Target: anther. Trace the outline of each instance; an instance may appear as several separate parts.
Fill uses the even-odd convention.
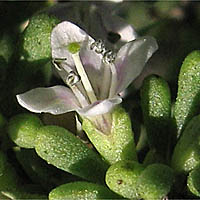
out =
[[[98,40],[91,44],[90,49],[95,51],[95,52],[99,54],[103,54],[106,50],[105,51],[105,46],[102,40],[98,39],[100,40]]]
[[[62,70],[59,65],[63,62],[67,60],[67,58],[53,58],[52,61],[53,65],[55,66],[58,71],[62,71]]]
[[[73,71],[71,71],[68,75],[66,81],[66,83],[70,86],[74,86],[76,84],[80,81],[80,76],[78,75]]]
[[[108,64],[111,63],[113,63],[116,57],[116,54],[114,53],[110,50],[109,50],[105,52],[103,56],[103,61]]]

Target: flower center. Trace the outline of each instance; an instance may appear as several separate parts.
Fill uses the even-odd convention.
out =
[[[52,61],[52,62],[57,70],[58,70],[59,75],[60,75],[65,83],[69,86],[76,97],[82,108],[89,105],[88,101],[83,92],[80,88],[80,84],[79,83],[81,79],[81,78],[76,72],[72,71],[72,69],[66,65],[64,68],[61,64],[65,62],[68,59],[64,58],[54,58]]]
[[[58,72],[65,82],[70,88],[76,97],[79,102],[81,107],[83,108],[97,101],[97,98],[94,91],[86,72],[82,64],[79,52],[80,52],[80,43],[71,43],[67,46],[67,50],[70,52],[75,65],[76,70],[72,71],[73,69],[65,63],[66,58],[54,58],[52,62],[58,71]],[[103,77],[103,82],[101,90],[101,95],[102,93],[101,99],[105,99],[110,97],[110,93],[113,87],[113,77],[115,77],[115,67],[113,63],[115,59],[115,54],[110,50],[105,50],[105,46],[101,40],[98,40],[91,44],[90,49],[95,51],[98,54],[102,55],[102,59]],[[87,117],[94,122],[97,128],[101,131],[106,134],[110,132],[111,127],[110,118],[110,114],[106,114],[96,117]]]
[[[66,58],[56,58],[52,60],[54,65],[65,82],[72,90],[75,95],[78,99],[82,107],[93,103],[97,101],[97,97],[96,96],[93,88],[86,72],[84,68],[79,54],[81,46],[77,41],[72,43],[68,44],[67,48],[71,55],[75,65],[76,71],[72,71],[71,67],[67,65],[63,68],[60,64],[66,61]],[[116,69],[114,63],[115,58],[116,54],[111,51],[106,49],[104,44],[101,40],[97,40],[90,45],[90,49],[94,51],[98,54],[102,54],[102,60],[103,80],[104,84],[101,85],[100,94],[100,99],[112,98],[115,93],[117,80],[117,76]],[[67,72],[67,77],[65,76]]]
[[[80,76],[81,80],[82,83],[85,90],[90,101],[90,103],[93,103],[98,100],[97,99],[95,95],[94,91],[91,84],[86,72],[82,64],[79,53],[80,49],[80,47],[79,43],[73,42],[75,43],[70,43],[67,47],[70,53],[72,53],[72,57],[74,61],[75,66],[79,76]]]

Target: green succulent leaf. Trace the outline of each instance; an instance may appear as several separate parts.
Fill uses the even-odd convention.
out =
[[[143,162],[144,165],[147,166],[154,163],[164,163],[166,162],[164,158],[154,150],[149,150],[146,155]]]
[[[193,117],[186,127],[181,136],[175,147],[172,157],[172,160],[171,165],[177,173],[183,173],[187,174],[188,172],[192,170],[199,164],[200,164],[200,131],[199,133],[200,127],[200,115]]]
[[[94,199],[92,200],[101,199],[121,199],[121,197],[116,194],[108,189],[107,187],[100,185],[92,183],[86,182],[72,182],[74,183],[70,183],[62,185],[52,190],[49,194],[49,200],[58,200],[69,199],[73,200],[82,199]]]
[[[19,181],[19,179],[16,174],[13,167],[8,162],[6,156],[3,152],[0,151],[0,191],[3,192],[9,191],[13,193],[15,193],[16,192],[18,187],[17,186],[17,181]]]
[[[13,39],[11,36],[12,35],[6,34],[2,34],[0,37],[0,57],[3,57],[7,63],[10,62],[10,59],[12,55],[14,50],[14,46]]]
[[[200,107],[200,51],[194,51],[188,55],[185,59],[181,67],[178,83],[178,91],[175,106],[174,115],[177,127],[177,137],[179,137],[188,122],[197,114]]]
[[[15,200],[20,199],[42,199],[47,198],[43,195],[37,194],[33,194],[29,193],[19,184],[20,182],[20,177],[17,176],[17,174],[12,166],[7,160],[6,155],[2,152],[0,151],[0,193],[0,198],[3,199],[11,199]]]
[[[111,165],[106,174],[106,183],[111,190],[126,198],[135,199],[135,198],[139,198],[139,195],[137,191],[137,186],[136,186],[138,178],[144,169],[145,167],[137,162],[133,161],[120,161],[116,163],[112,165]]]
[[[83,129],[86,133],[90,140],[105,160],[110,164],[112,164],[118,161],[123,160],[136,160],[137,158],[136,152],[135,148],[134,137],[132,130],[130,118],[129,117],[125,110],[120,107],[118,107],[113,110],[112,115],[112,126],[111,130],[109,134],[105,134],[96,129],[95,125],[89,120],[85,118],[83,120],[82,127]]]
[[[28,25],[23,33],[22,38],[21,56],[28,61],[31,62],[39,60],[43,60],[51,57],[50,37],[52,30],[59,22],[60,21],[56,18],[51,16],[51,17],[46,14],[38,14],[40,15],[36,15],[31,18]]]
[[[12,141],[16,143],[18,146],[26,148],[34,148],[35,144],[35,140],[37,136],[38,131],[42,124],[41,120],[35,115],[31,114],[19,114],[15,116],[9,121],[8,128],[8,133]]]
[[[187,178],[187,184],[188,188],[190,191],[190,192],[199,197],[200,197],[200,166],[197,167],[189,173],[189,176]]]
[[[45,190],[49,190],[56,186],[61,184],[66,183],[66,180],[69,181],[73,178],[74,178],[72,175],[65,172],[54,167],[55,166],[50,165],[44,160],[37,155],[34,149],[27,149],[16,147],[18,148],[14,148],[14,151],[16,155],[16,157],[23,169],[29,177],[33,182],[41,185]]]
[[[169,87],[166,81],[163,79],[154,75],[150,76],[144,80],[143,85],[141,89],[141,103],[144,119],[144,123],[146,127],[147,135],[149,144],[151,148],[157,150],[155,151],[161,154],[161,155],[166,156],[166,154],[170,137],[170,133],[169,126],[171,115],[171,97]]]
[[[105,173],[107,168],[108,167],[94,151],[86,146],[83,142],[71,133],[65,129],[57,126],[45,126],[40,128],[36,141],[35,145],[35,149],[38,155],[49,163],[57,167],[58,168],[88,180],[98,182],[103,182]]]
[[[160,200],[164,198],[168,194],[170,190],[174,180],[174,176],[173,171],[171,168],[166,165],[162,164],[153,164],[146,167],[139,177],[137,183],[137,189],[138,193],[141,197],[142,198],[146,200],[153,199],[158,199]]]

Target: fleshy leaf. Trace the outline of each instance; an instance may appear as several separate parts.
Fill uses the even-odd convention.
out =
[[[71,91],[71,90],[66,87],[62,86],[53,86],[55,87],[43,88],[39,88],[33,89],[25,93],[18,95],[17,94],[17,99],[20,105],[32,112],[38,113],[42,113],[42,112],[54,114],[54,115],[61,114],[71,111],[73,111],[79,108],[79,104],[76,98],[72,92]]]
[[[166,165],[162,164],[158,164],[156,163],[146,167],[137,180],[137,190],[142,199],[147,200],[152,199],[156,199],[160,200],[164,198],[169,192],[173,184],[174,178],[174,174],[172,169]]]
[[[141,173],[144,169],[145,167],[141,164],[135,161],[120,161],[110,166],[106,173],[106,183],[109,187],[110,189],[126,198],[133,199],[139,199],[139,197],[136,186],[137,181]]]
[[[175,105],[174,114],[176,124],[177,128],[177,138],[180,136],[187,124],[192,118],[193,117],[199,113],[200,103],[200,51],[196,49],[196,51],[191,52],[185,59],[181,67],[180,73],[179,74],[178,87],[178,91]]]
[[[146,36],[148,37],[142,37],[128,43],[123,46],[122,47],[119,51],[116,58],[115,63],[116,69],[117,71],[118,81],[116,93],[117,94],[124,90],[126,88],[127,88],[130,83],[140,74],[148,60],[152,55],[158,48],[156,41],[153,37],[152,37]]]
[[[141,105],[143,113],[145,127],[147,132],[148,142],[150,146],[151,149],[155,149],[157,153],[160,153],[165,159],[169,149],[169,144],[172,143],[172,136],[169,127],[171,120],[171,99],[170,90],[168,85],[166,81],[160,77],[154,76],[156,75],[151,75],[143,81],[143,85],[141,89]]]
[[[59,200],[68,199],[72,200],[83,199],[94,199],[92,200],[101,199],[121,199],[121,197],[111,191],[106,187],[101,185],[96,184],[82,181],[83,182],[74,182],[61,185],[58,187],[52,190],[49,194],[49,200]]]
[[[74,178],[72,175],[65,172],[54,167],[55,166],[50,165],[44,160],[40,158],[37,154],[34,149],[27,149],[16,147],[14,150],[17,160],[20,164],[20,165],[26,173],[31,180],[35,183],[40,184],[44,189],[49,191],[49,190],[58,185],[62,184],[66,182],[66,180],[70,180]]]
[[[35,115],[26,113],[27,114],[20,114],[15,116],[9,121],[8,128],[8,133],[12,141],[16,143],[19,146],[25,148],[34,148],[35,142],[35,138],[36,140],[38,130],[42,125],[42,123],[40,119],[36,116]]]
[[[112,112],[112,126],[110,132],[111,133],[105,134],[96,128],[96,127],[91,121],[85,118],[83,120],[82,128],[86,133],[90,140],[96,148],[97,150],[108,163],[113,164],[118,161],[123,160],[136,160],[137,158],[136,152],[135,149],[134,138],[131,125],[130,119],[128,115],[121,107],[116,107]]]
[[[189,173],[189,176],[187,178],[187,186],[190,191],[190,192],[199,197],[200,197],[200,166],[197,167]]]
[[[52,30],[55,25],[59,23],[58,19],[54,17],[50,17],[46,14],[38,14],[40,15],[36,15],[31,18],[29,23],[22,35],[22,40],[20,44],[21,44],[20,50],[21,56],[25,58],[26,60],[31,62],[45,59],[49,59],[51,56],[50,37]]]
[[[13,166],[13,162],[12,165],[8,162],[5,154],[1,151],[0,152],[0,166],[1,164],[0,173],[0,192],[1,190],[0,197],[2,199],[43,199],[47,199],[46,196],[34,193],[28,193],[24,185],[20,184],[22,179],[19,178]]]
[[[105,172],[108,166],[106,164],[100,157],[99,155],[95,153],[92,149],[88,148],[83,142],[74,135],[67,130],[63,128],[56,126],[45,126],[38,130],[38,135],[37,139],[35,143],[35,149],[38,155],[49,163],[57,167],[58,168],[90,181],[99,182],[104,182],[104,178]]]
[[[183,132],[174,149],[173,155],[172,156],[171,165],[177,173],[181,174],[182,173],[186,174],[195,168],[200,164],[200,130],[200,115],[193,117],[187,125]]]
[[[0,152],[0,165],[1,163],[0,172],[1,177],[0,182],[0,186],[1,194],[4,191],[10,191],[10,193],[15,192],[16,192],[18,188],[17,187],[17,181],[19,181],[19,178],[16,173],[13,167],[13,166],[10,165],[10,163],[8,163],[6,156],[1,150]]]

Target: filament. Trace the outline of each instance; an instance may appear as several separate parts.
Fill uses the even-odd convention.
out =
[[[74,53],[76,54],[72,54],[72,57],[73,59],[78,73],[81,78],[82,83],[84,88],[85,88],[86,92],[91,103],[95,102],[96,100],[97,102],[97,99],[95,95],[94,91],[89,80],[84,68],[80,59],[79,53]]]

